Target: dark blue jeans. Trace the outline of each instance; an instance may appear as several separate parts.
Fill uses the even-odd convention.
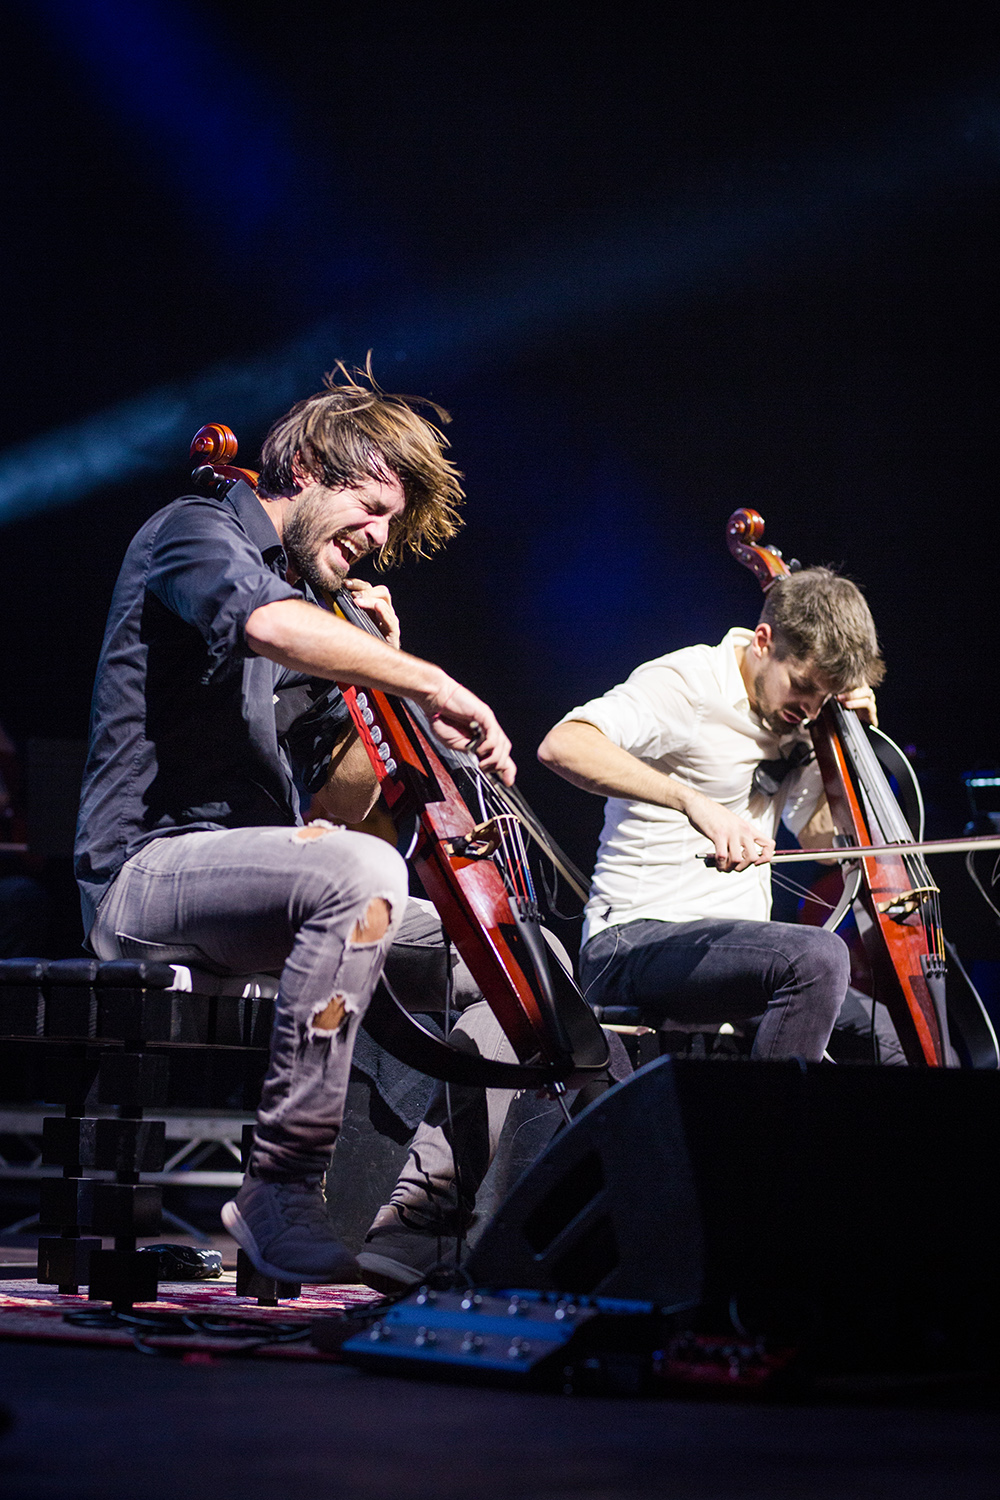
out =
[[[636,1007],[651,1015],[685,1024],[712,1024],[761,1017],[751,1055],[762,1060],[798,1057],[820,1061],[847,992],[850,965],[847,947],[837,935],[820,928],[775,922],[710,919],[677,923],[646,919],[607,928],[589,941],[580,955],[581,989],[593,1005]]]

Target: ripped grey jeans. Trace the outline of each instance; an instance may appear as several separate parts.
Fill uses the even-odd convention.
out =
[[[316,822],[307,828],[265,827],[188,833],[154,839],[126,862],[101,903],[89,940],[99,959],[142,958],[186,964],[222,973],[281,973],[269,1064],[263,1088],[251,1165],[253,1174],[274,1181],[318,1176],[326,1170],[340,1128],[355,1036],[407,904],[407,873],[400,855],[383,840]],[[382,900],[388,906],[389,924],[375,941],[352,941],[352,932],[362,931],[372,903]],[[333,1018],[340,1022],[333,1027],[314,1024]]]

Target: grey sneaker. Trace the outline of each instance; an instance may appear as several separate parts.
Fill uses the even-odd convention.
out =
[[[412,1220],[394,1204],[380,1209],[366,1237],[364,1245],[357,1258],[361,1279],[374,1289],[390,1295],[405,1292],[439,1276],[444,1283],[456,1268],[457,1241],[454,1233],[428,1227]]]
[[[222,1206],[222,1224],[244,1250],[259,1273],[279,1280],[334,1284],[356,1283],[361,1279],[356,1259],[334,1236],[328,1216],[322,1178],[282,1182],[269,1182],[247,1176],[235,1199]]]

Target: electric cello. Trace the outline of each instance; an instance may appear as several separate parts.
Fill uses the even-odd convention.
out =
[[[844,862],[845,892],[836,919],[851,905],[872,974],[874,998],[886,1005],[910,1066],[954,1066],[957,1059],[950,1040],[945,990],[946,946],[940,918],[939,893],[922,854],[936,846],[915,840],[859,717],[831,698],[809,727],[836,833],[834,849],[805,851],[790,858],[813,859],[835,858]],[[763,543],[764,520],[755,510],[739,509],[728,519],[727,544],[732,555],[755,574],[765,593],[776,579],[798,570],[800,564],[785,562],[779,549]],[[997,1067],[996,1037],[976,995],[977,1013],[970,1018],[983,1029],[983,1041],[978,1053],[978,1066]],[[971,841],[947,841],[948,847],[957,842],[967,849]],[[977,839],[977,847],[991,842]]]
[[[571,977],[549,956],[523,834],[527,830],[579,894],[584,894],[584,880],[550,838],[516,791],[482,772],[474,753],[446,748],[435,737],[427,716],[413,703],[378,690],[340,687],[396,828],[414,828],[408,856],[447,933],[465,961],[510,1042],[518,1061],[511,1064],[460,1051],[422,1027],[382,984],[365,1015],[365,1028],[380,1045],[421,1071],[450,1082],[496,1087],[544,1089],[555,1095],[607,1079],[608,1049],[605,1035]],[[198,492],[222,496],[237,479],[256,489],[257,473],[233,465],[238,442],[223,424],[208,424],[195,435],[190,454],[200,462],[193,475]],[[344,589],[326,604],[353,626],[381,635]]]

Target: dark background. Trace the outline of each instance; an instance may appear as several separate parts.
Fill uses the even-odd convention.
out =
[[[936,835],[958,832],[968,816],[960,773],[1000,762],[991,617],[996,592],[994,299],[1000,134],[1000,64],[995,5],[681,4],[245,4],[243,0],[17,0],[5,8],[6,81],[2,97],[4,400],[0,408],[0,509],[4,587],[1,719],[15,738],[82,736],[109,592],[128,538],[147,515],[185,488],[189,437],[206,420],[231,424],[251,465],[269,419],[315,388],[336,359],[372,360],[385,388],[432,395],[452,410],[454,456],[468,478],[467,528],[442,558],[406,567],[391,580],[410,650],[433,657],[490,701],[513,737],[525,791],[569,851],[589,869],[601,807],[536,766],[533,747],[557,716],[623,678],[642,659],[755,621],[760,591],[725,550],[724,522],[737,505],[755,505],[785,555],[841,566],[867,589],[890,669],[880,698],[884,728],[916,755]],[[989,957],[993,927],[955,863],[942,879],[966,952]]]

